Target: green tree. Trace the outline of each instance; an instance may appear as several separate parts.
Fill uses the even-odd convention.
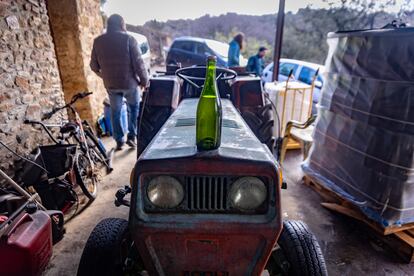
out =
[[[282,52],[282,57],[303,60],[323,64],[328,51],[327,38],[327,33],[342,30],[351,30],[373,28],[380,28],[398,18],[409,24],[414,25],[414,0],[402,0],[405,2],[390,0],[324,0],[329,4],[328,8],[316,9],[309,6],[299,10],[295,13],[287,12],[285,16],[285,22]],[[192,20],[170,20],[166,22],[148,22],[144,25],[153,30],[158,30],[172,38],[189,35],[218,40],[228,44],[237,32],[242,31],[246,36],[246,46],[242,53],[246,58],[257,53],[257,48],[263,45],[272,50],[274,43],[276,15],[272,14],[259,16],[241,15],[232,13],[218,16],[205,16]],[[271,61],[272,53],[268,53],[266,61]],[[155,36],[148,39],[158,40]]]
[[[338,30],[346,30],[358,28],[374,28],[377,18],[383,14],[387,10],[394,8],[398,8],[399,5],[396,0],[322,0],[329,5],[328,14],[327,14],[335,23]]]

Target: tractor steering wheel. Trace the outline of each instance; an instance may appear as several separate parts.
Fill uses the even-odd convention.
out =
[[[199,86],[196,82],[205,81],[205,78],[206,66],[191,66],[193,67],[188,67],[177,70],[175,74],[181,79],[198,89],[202,88],[203,86],[204,85]],[[233,79],[237,77],[237,73],[234,71],[229,69],[218,67],[216,69],[216,81],[220,80],[224,80],[225,81]]]

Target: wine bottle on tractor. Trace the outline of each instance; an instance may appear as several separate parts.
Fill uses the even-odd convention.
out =
[[[217,58],[214,56],[208,56],[207,61],[206,74],[205,81],[197,107],[196,122],[196,143],[198,151],[203,151],[216,149],[220,146],[222,119],[222,109],[221,102],[217,87],[216,78],[216,64]]]

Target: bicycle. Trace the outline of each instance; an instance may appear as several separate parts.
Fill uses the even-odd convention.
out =
[[[77,151],[77,145],[67,144],[59,144],[39,146],[31,152],[27,158],[20,155],[11,149],[4,143],[0,141],[2,146],[25,162],[22,168],[22,172],[18,169],[16,179],[22,187],[24,191],[39,195],[43,206],[49,210],[59,210],[66,216],[65,220],[74,217],[77,212],[79,205],[79,199],[76,190],[79,185],[76,181],[74,162]]]
[[[93,200],[97,195],[97,170],[96,165],[101,164],[105,165],[109,173],[113,170],[111,163],[111,153],[107,153],[101,141],[96,136],[93,130],[87,121],[82,121],[77,111],[73,106],[76,101],[92,94],[91,91],[75,94],[69,103],[63,106],[55,108],[50,112],[45,114],[42,118],[42,120],[50,119],[53,115],[62,110],[67,109],[71,111],[75,118],[74,120],[65,123],[61,125],[47,125],[40,121],[25,120],[25,124],[40,125],[45,130],[47,134],[55,144],[76,144],[79,146],[81,154],[77,154],[75,158],[76,176],[81,188],[87,197]],[[51,132],[50,129],[55,127],[59,127],[60,136],[56,139]]]
[[[51,118],[55,114],[63,109],[67,109],[74,115],[75,119],[71,122],[67,122],[61,129],[61,134],[69,134],[69,137],[74,137],[77,142],[81,147],[81,149],[85,152],[91,149],[92,156],[94,163],[100,163],[106,166],[108,172],[111,172],[113,169],[111,159],[112,155],[112,151],[108,153],[105,148],[105,147],[101,141],[96,135],[93,129],[90,125],[86,120],[82,120],[73,105],[80,99],[90,96],[93,92],[82,92],[73,96],[70,102],[63,106],[55,108],[50,112],[45,114],[42,118],[42,120],[46,120]]]

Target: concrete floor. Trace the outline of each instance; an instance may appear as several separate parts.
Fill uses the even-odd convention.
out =
[[[361,225],[353,220],[326,210],[320,204],[320,197],[309,188],[301,184],[302,173],[300,169],[301,155],[297,152],[289,152],[284,165],[284,175],[288,184],[288,189],[282,191],[283,219],[295,219],[305,221],[317,237],[324,253],[330,275],[414,275],[414,264],[404,264],[396,258],[389,255],[373,240],[368,237],[367,232],[362,229]],[[115,207],[113,203],[116,190],[129,182],[130,172],[135,162],[136,154],[134,150],[126,150],[115,153],[114,162],[115,171],[104,178],[101,185],[98,198],[85,210],[66,225],[67,232],[63,240],[55,245],[53,257],[44,275],[76,275],[78,263],[85,243],[94,226],[103,218],[114,217],[127,218],[129,210],[125,207]]]
[[[365,275],[414,275],[414,264],[404,264],[397,258],[380,247],[380,243],[369,236],[366,227],[352,219],[332,212],[324,208],[320,205],[321,199],[319,195],[310,188],[302,184],[301,180],[303,176],[300,166],[302,156],[297,150],[289,153],[288,157],[284,164],[284,176],[287,180],[288,186],[287,190],[282,191],[282,205],[284,218],[301,220],[306,222],[317,238],[324,254],[328,269],[329,275],[350,275],[354,276]]]

